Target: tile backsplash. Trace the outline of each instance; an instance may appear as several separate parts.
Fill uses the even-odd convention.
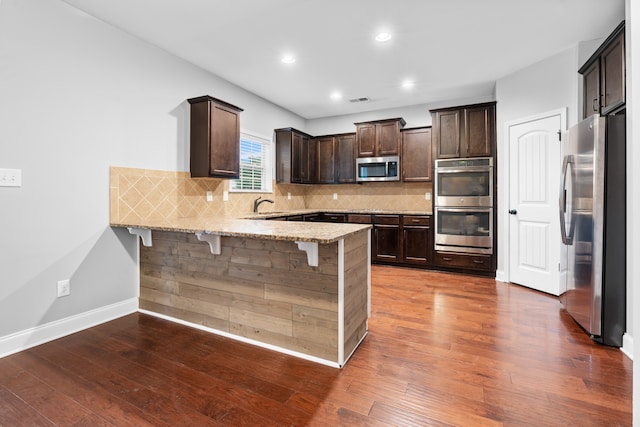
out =
[[[273,183],[273,191],[269,193],[249,193],[229,192],[230,181],[225,179],[207,178],[191,178],[189,172],[165,171],[111,166],[110,171],[110,219],[112,223],[138,223],[143,220],[161,221],[182,218],[240,217],[250,214],[253,209],[253,201],[259,196],[273,200],[276,203],[265,203],[260,206],[260,212],[308,209],[338,209],[342,210],[363,209],[413,210],[431,212],[431,201],[425,199],[425,192],[432,192],[432,183],[371,183],[347,185],[300,185],[290,184],[284,185]],[[212,192],[212,201],[207,201],[207,191]],[[224,192],[228,192],[228,201],[223,201]]]
[[[432,190],[432,183],[374,182],[361,184],[321,185],[309,186],[305,196],[305,204],[308,209],[338,209],[342,210],[363,209],[378,209],[404,211],[408,210],[415,211],[432,212],[431,199],[427,200],[424,195],[428,192],[431,196]],[[337,198],[334,200],[334,192]]]

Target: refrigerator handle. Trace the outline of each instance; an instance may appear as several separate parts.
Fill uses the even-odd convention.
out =
[[[559,206],[560,228],[561,236],[563,244],[568,245],[572,245],[572,232],[567,233],[566,220],[566,199],[567,195],[566,184],[567,182],[566,177],[569,170],[569,165],[573,163],[573,156],[569,155],[564,157],[562,166],[560,190],[559,195]]]

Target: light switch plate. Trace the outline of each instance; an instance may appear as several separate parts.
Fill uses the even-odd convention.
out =
[[[338,195],[337,193],[333,193],[333,200],[337,200],[338,199]]]
[[[206,194],[206,198],[207,202],[209,202],[213,201],[213,192],[211,191],[207,191]]]
[[[227,191],[223,191],[223,201],[228,201],[229,199],[229,192]]]
[[[9,187],[21,187],[22,175],[22,169],[8,169],[2,168],[0,171],[0,186]]]
[[[425,200],[430,200],[431,198],[431,194],[430,192],[426,192],[425,195]]]

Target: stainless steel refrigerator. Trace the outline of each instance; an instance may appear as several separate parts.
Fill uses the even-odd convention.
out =
[[[603,344],[620,347],[626,327],[626,173],[625,165],[626,122],[624,113],[608,116],[591,116],[570,129],[562,137],[563,158],[559,204],[562,242],[565,285],[561,292],[560,299],[565,309],[594,340]]]

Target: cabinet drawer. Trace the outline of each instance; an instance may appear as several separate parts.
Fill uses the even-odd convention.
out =
[[[348,217],[347,222],[352,223],[367,224],[371,224],[371,215],[363,214],[349,214]]]
[[[434,263],[439,266],[460,268],[464,269],[487,270],[491,270],[492,264],[492,256],[488,255],[470,255],[446,252],[440,252],[436,251],[434,257]]]
[[[340,214],[324,213],[322,216],[322,220],[326,222],[336,222],[340,223],[345,222],[345,214]]]
[[[405,215],[404,217],[403,215],[403,225],[414,225],[419,226],[419,225],[423,226],[427,226],[431,225],[431,217],[427,216],[409,216]]]
[[[400,224],[400,220],[399,215],[373,215],[373,223],[376,224],[381,224],[398,225]]]

